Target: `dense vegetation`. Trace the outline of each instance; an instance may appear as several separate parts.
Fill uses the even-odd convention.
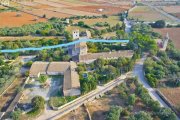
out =
[[[59,44],[63,42],[64,41],[59,39],[59,38],[56,38],[52,39],[47,39],[33,40],[30,41],[28,40],[11,41],[0,41],[0,49],[15,49],[20,48],[35,47],[47,46],[51,45],[50,46]]]
[[[121,105],[116,105],[116,104],[111,107],[107,114],[107,120],[117,120],[121,119],[136,120],[151,120],[155,119],[166,120],[176,120],[176,116],[174,112],[170,109],[168,108],[164,108],[160,107],[159,103],[151,98],[147,90],[138,82],[137,78],[131,78],[129,79],[116,88],[120,97],[119,100],[121,101],[120,103],[122,104],[122,108]],[[133,105],[132,102],[129,101],[133,101]],[[138,108],[138,109],[135,108],[139,107]]]
[[[74,96],[68,96],[64,97],[60,96],[55,96],[57,97],[51,97],[49,101],[49,105],[52,107],[59,107],[75,99],[76,98],[78,97]]]
[[[118,106],[111,106],[111,107],[107,116],[106,120],[119,120],[120,116],[121,113],[123,108]]]
[[[44,110],[45,106],[45,101],[43,97],[39,96],[35,96],[31,101],[32,106],[33,104],[33,108],[30,112],[26,113],[29,115],[27,116],[34,117],[38,115]]]
[[[47,22],[38,23],[34,24],[24,25],[21,27],[16,27],[8,28],[10,27],[0,28],[0,36],[19,36],[36,35],[47,36],[58,35],[62,35],[64,32],[65,25],[62,23],[60,19],[54,19]]]
[[[170,43],[167,49],[167,51],[162,51],[158,52],[157,57],[149,58],[146,60],[145,65],[145,69],[146,77],[149,83],[152,87],[157,87],[158,85],[163,86],[173,86],[175,87],[180,86],[180,80],[179,82],[180,72],[180,61],[179,63],[180,57],[180,51],[175,49],[172,44],[173,43]]]
[[[114,79],[118,76],[131,70],[132,70],[134,64],[136,59],[140,57],[138,53],[135,53],[132,59],[126,58],[121,58],[117,59],[107,60],[100,58],[94,61],[93,63],[89,64],[79,64],[77,70],[80,75],[81,90],[83,94],[84,94],[92,90],[96,89],[96,87],[99,83],[101,85],[106,83]]]
[[[5,62],[3,58],[0,58],[0,94],[9,84],[10,86],[10,84],[14,79],[15,81],[15,78],[19,71],[19,65],[11,65],[7,62]]]

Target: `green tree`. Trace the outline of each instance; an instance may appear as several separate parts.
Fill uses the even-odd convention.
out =
[[[31,101],[33,106],[33,109],[44,109],[44,107],[45,101],[43,97],[39,96],[35,96]]]
[[[150,114],[143,111],[141,111],[136,114],[130,117],[128,120],[153,120],[153,119]]]
[[[70,34],[70,33],[66,31],[65,33],[65,37],[67,41],[68,42],[72,42],[73,40],[72,34]]]
[[[45,75],[40,75],[39,79],[40,83],[45,83],[47,81],[48,77]]]
[[[159,112],[157,113],[159,117],[163,120],[177,120],[177,118],[174,112],[169,108],[160,108]]]
[[[121,112],[122,112],[123,108],[118,106],[111,106],[111,107],[107,115],[106,120],[119,120]]]
[[[131,94],[128,98],[128,102],[130,105],[134,105],[136,101],[136,97],[135,94]]]
[[[156,21],[153,25],[154,28],[163,28],[167,25],[166,24],[164,20],[160,20]]]
[[[79,26],[83,27],[85,24],[83,21],[79,21],[78,23],[78,27]]]
[[[11,116],[13,120],[20,120],[20,116],[22,112],[20,109],[17,109],[11,113]]]

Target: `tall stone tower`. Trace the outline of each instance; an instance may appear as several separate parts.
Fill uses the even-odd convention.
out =
[[[163,40],[162,44],[163,46],[163,50],[166,50],[168,43],[169,39],[169,35],[168,32]]]
[[[73,30],[73,38],[74,40],[79,39],[79,30]]]

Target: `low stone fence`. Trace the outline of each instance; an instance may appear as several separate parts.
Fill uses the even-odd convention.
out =
[[[1,98],[13,84],[17,79],[15,78],[12,82],[0,95]]]
[[[16,106],[21,98],[23,94],[23,92],[21,92],[17,93],[17,94],[14,98],[10,105],[9,106],[6,110],[7,111],[3,113],[1,117],[0,115],[0,118],[4,116],[5,115],[7,115],[14,110]],[[27,77],[24,83],[23,82],[22,88],[24,88],[24,87],[29,80],[29,76],[28,79]]]

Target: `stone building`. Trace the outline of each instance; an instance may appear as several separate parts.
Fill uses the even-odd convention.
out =
[[[77,66],[75,62],[34,62],[31,67],[29,76],[32,78],[38,78],[41,74],[48,75],[64,75],[63,84],[63,92],[64,96],[72,96],[79,95],[81,94],[80,87],[79,76],[75,69],[77,68]]]
[[[79,35],[79,30],[73,30],[73,34],[72,32],[73,36],[73,40],[76,40],[80,38]]]

